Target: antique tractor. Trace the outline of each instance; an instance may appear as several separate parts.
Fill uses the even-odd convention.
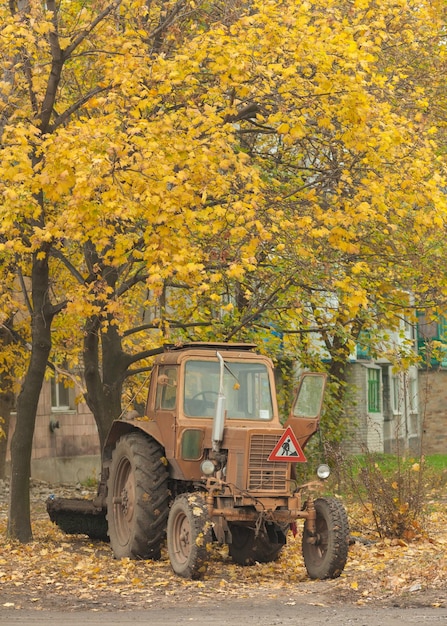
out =
[[[341,575],[347,559],[349,528],[345,510],[339,499],[315,496],[317,485],[330,473],[327,465],[319,466],[315,482],[299,485],[295,478],[296,463],[306,461],[303,450],[310,437],[318,430],[326,378],[324,374],[303,373],[288,420],[282,426],[278,413],[273,365],[271,359],[256,353],[252,344],[218,344],[191,343],[166,349],[155,361],[144,415],[113,421],[103,452],[101,480],[96,498],[90,501],[49,498],[47,508],[51,519],[67,532],[83,532],[93,537],[108,539],[116,558],[159,559],[165,539],[172,569],[182,577],[199,578],[205,572],[211,543],[228,544],[229,554],[236,563],[244,565],[275,560],[285,544],[288,530],[303,518],[302,548],[305,566],[311,578],[332,578]]]

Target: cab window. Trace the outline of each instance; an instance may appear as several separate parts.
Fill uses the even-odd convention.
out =
[[[264,363],[254,362],[237,362],[229,360],[225,362],[224,377],[224,384],[225,406],[227,419],[271,420],[273,416],[272,399],[268,371]],[[191,417],[213,417],[219,390],[220,378],[220,366],[218,361],[188,360],[185,365],[184,398],[184,414]]]
[[[158,369],[157,388],[156,395],[156,409],[161,410],[172,410],[175,408],[177,395],[177,372],[178,368],[174,366],[160,366]]]

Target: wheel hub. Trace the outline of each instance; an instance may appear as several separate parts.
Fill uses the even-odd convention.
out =
[[[127,490],[126,488],[122,490],[121,495],[121,504],[122,510],[125,515],[127,515],[129,507],[129,499]]]
[[[182,522],[179,535],[179,548],[183,554],[188,554],[190,549],[190,529],[189,524],[186,518]]]

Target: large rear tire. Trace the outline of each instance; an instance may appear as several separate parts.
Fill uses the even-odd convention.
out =
[[[278,558],[285,542],[285,536],[280,543],[273,543],[267,534],[260,532],[256,537],[254,528],[242,525],[231,524],[230,528],[232,536],[232,541],[229,545],[229,554],[237,564],[246,566],[255,564],[256,562],[263,563],[274,561]]]
[[[341,502],[333,498],[318,498],[314,503],[316,511],[316,534],[312,537],[305,522],[302,541],[302,549],[305,565],[309,576],[314,579],[336,578],[342,573],[347,560],[349,540],[349,527],[347,515],[344,507]]]
[[[200,579],[206,572],[210,547],[212,540],[212,525],[209,519],[208,512],[203,495],[199,493],[180,494],[173,503],[169,513],[167,529],[167,547],[171,565],[175,573],[185,578]]]
[[[156,441],[141,433],[130,433],[119,439],[113,452],[108,482],[107,505],[107,515],[110,543],[116,558],[147,559],[159,559],[161,555],[161,546],[165,537],[169,503],[168,476],[163,449]]]

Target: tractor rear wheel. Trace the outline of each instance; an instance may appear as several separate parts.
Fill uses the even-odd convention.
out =
[[[200,579],[206,571],[210,546],[212,539],[212,525],[209,519],[208,512],[203,495],[199,493],[186,493],[178,496],[172,505],[169,513],[167,529],[167,547],[171,565],[175,573],[185,578]]]
[[[250,527],[231,523],[230,528],[232,536],[232,541],[229,545],[229,554],[236,563],[240,565],[252,565],[257,562],[262,563],[270,562],[277,559],[285,543],[285,536],[282,542],[278,543],[273,543],[267,534],[263,532],[259,532],[255,537],[255,530]]]
[[[119,439],[113,452],[107,488],[107,515],[110,543],[116,558],[147,559],[159,559],[161,555],[161,545],[165,537],[169,498],[168,485],[168,476],[163,449],[155,440],[139,432],[126,434]]]
[[[314,579],[337,578],[342,572],[347,561],[349,538],[349,527],[347,515],[344,507],[341,502],[333,498],[317,498],[314,503],[316,511],[316,532],[314,537],[309,531],[305,522],[303,532],[302,549],[305,565],[309,576]]]

